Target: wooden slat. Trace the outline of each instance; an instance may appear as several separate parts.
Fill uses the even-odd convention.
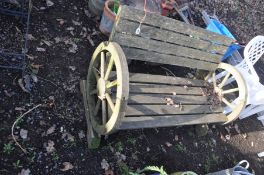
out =
[[[222,112],[223,110],[221,107],[213,109],[212,111],[211,106],[212,105],[183,105],[182,108],[168,105],[128,105],[126,111],[126,116],[141,116],[150,115],[148,116],[155,115],[164,115],[183,114],[205,114],[218,112]]]
[[[182,86],[178,86],[170,85],[172,86],[167,85],[153,84],[133,83],[129,83],[129,93],[137,93],[135,94],[142,93],[148,93],[167,94],[175,94],[175,93],[179,95],[182,94],[194,95],[198,95],[202,96],[203,94],[203,92],[201,88],[199,87],[191,87],[185,88]]]
[[[126,48],[122,47],[123,50],[128,60],[129,59],[138,60],[152,62],[157,63],[174,65],[192,68],[196,69],[197,68],[199,69],[212,71],[216,69],[218,65],[219,64],[213,63],[209,63],[209,62],[191,59],[184,57],[168,55],[159,53],[142,50],[131,48]]]
[[[160,14],[147,13],[146,17],[143,22],[143,24],[145,24],[150,25],[155,27],[169,30],[181,33],[192,36],[198,38],[215,42],[228,46],[231,44],[230,43],[234,42],[234,39],[226,37],[222,35],[217,34],[196,26],[187,24],[183,22],[166,17],[159,15]],[[135,9],[131,7],[125,6],[120,6],[119,9],[117,20],[115,24],[116,25],[117,24],[119,20],[125,19],[137,22],[139,23],[143,19],[144,15],[144,12],[140,10]]]
[[[124,117],[119,128],[120,129],[135,129],[146,128],[165,127],[173,126],[192,125],[198,124],[213,123],[223,123],[227,121],[226,115],[222,114],[208,114],[206,115],[181,115],[155,116],[151,117],[151,116],[130,117]]]
[[[193,86],[202,87],[206,86],[204,85],[205,81],[201,80],[197,80],[185,78],[179,77],[168,76],[160,75],[145,74],[139,73],[129,73],[129,82],[150,83],[168,84],[173,85],[182,85]]]
[[[128,100],[128,104],[161,104],[165,105],[169,102],[166,101],[166,98],[172,99],[174,103],[179,104],[179,103],[184,104],[209,104],[207,97],[203,96],[182,95],[173,95],[155,94],[130,94]]]
[[[207,41],[200,40],[196,38],[185,35],[171,31],[165,30],[162,28],[157,28],[145,25],[142,25],[140,34],[138,36],[145,38],[151,39],[155,39],[161,41],[172,43],[180,45],[199,49],[207,51],[211,53],[215,53],[225,54],[227,47],[221,45],[217,45],[211,42]],[[116,32],[121,33],[123,32],[130,35],[135,36],[135,32],[138,27],[138,22],[131,21],[123,19],[122,21],[121,19],[115,29]],[[118,39],[114,35],[112,39],[112,41],[114,41],[118,43],[120,43]]]
[[[157,53],[175,56],[186,57],[191,58],[196,60],[200,60],[215,63],[219,63],[221,58],[222,58],[222,55],[220,55],[214,54],[199,50],[186,47],[173,44],[167,43],[161,41],[153,40],[134,35],[129,35],[121,33],[116,33],[115,36],[115,40],[122,46],[135,48],[145,50],[149,52],[153,52],[153,51]],[[165,64],[170,64],[169,60],[168,60],[163,63]]]

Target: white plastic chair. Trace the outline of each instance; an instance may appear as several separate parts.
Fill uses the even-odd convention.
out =
[[[247,105],[238,118],[242,119],[262,111],[264,112],[264,85],[262,85],[259,81],[259,77],[256,72],[253,65],[260,59],[264,52],[264,36],[256,36],[247,44],[244,50],[244,58],[240,63],[235,66],[237,68],[244,78],[246,82],[247,86],[248,94]],[[219,79],[226,75],[226,72],[222,72],[216,75],[216,79]],[[231,83],[231,82],[235,80],[231,77],[226,81],[225,85],[227,85]],[[226,107],[224,111],[224,113],[228,113],[232,110],[228,107]],[[234,105],[238,99],[237,99],[233,101]],[[263,116],[258,118],[262,120]]]
[[[247,104],[249,104],[245,109],[240,115],[240,119],[242,119],[262,111],[264,111],[264,85],[262,85],[259,81],[259,77],[256,72],[253,66],[256,62],[260,59],[264,52],[264,36],[256,36],[247,44],[244,50],[244,59],[242,62],[235,66],[240,72],[243,76],[246,82],[248,90],[248,95]]]

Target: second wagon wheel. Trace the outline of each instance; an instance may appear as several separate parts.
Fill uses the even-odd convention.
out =
[[[235,67],[225,63],[220,63],[217,68],[212,74],[211,72],[211,77],[207,80],[213,84],[213,87],[214,93],[217,97],[218,101],[217,103],[220,103],[224,108],[224,115],[225,113],[227,117],[227,121],[225,124],[229,123],[233,121],[238,118],[240,113],[242,112],[246,105],[247,99],[247,88],[244,79],[240,73]]]
[[[127,103],[129,86],[128,68],[127,65],[126,58],[120,46],[116,43],[110,42],[111,43],[103,42],[96,49],[93,55],[89,66],[87,78],[87,98],[90,117],[93,129],[99,134],[102,135],[108,134],[114,131],[119,124],[121,120],[124,116]]]

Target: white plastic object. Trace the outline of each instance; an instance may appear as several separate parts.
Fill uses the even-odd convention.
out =
[[[259,81],[259,77],[256,72],[254,68],[254,64],[260,59],[264,52],[264,36],[256,36],[247,44],[244,50],[244,59],[240,63],[235,66],[245,79],[247,86],[248,94],[247,105],[248,105],[240,115],[240,119],[245,118],[252,115],[262,111],[264,111],[264,87]],[[222,73],[216,75],[216,79],[219,79],[225,76],[226,72],[220,72]],[[230,77],[228,81],[226,81],[225,85],[226,85],[232,82],[232,77]],[[229,109],[225,108],[225,113],[228,113]],[[232,101],[235,105],[236,100]]]
[[[259,154],[258,152],[258,157],[264,157],[264,152],[260,152]]]

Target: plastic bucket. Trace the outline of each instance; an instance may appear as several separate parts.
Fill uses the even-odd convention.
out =
[[[113,26],[116,16],[116,14],[115,13],[111,11],[110,7],[114,5],[114,0],[107,0],[105,3],[104,9],[100,24],[99,29],[100,27],[100,31],[106,35],[109,35],[111,33]]]
[[[254,175],[248,171],[249,166],[249,162],[245,160],[243,160],[237,164],[233,169],[232,175]],[[245,166],[242,165],[245,164]]]
[[[103,12],[105,3],[106,0],[89,0],[88,5],[90,12],[92,12],[94,15],[101,16]]]

